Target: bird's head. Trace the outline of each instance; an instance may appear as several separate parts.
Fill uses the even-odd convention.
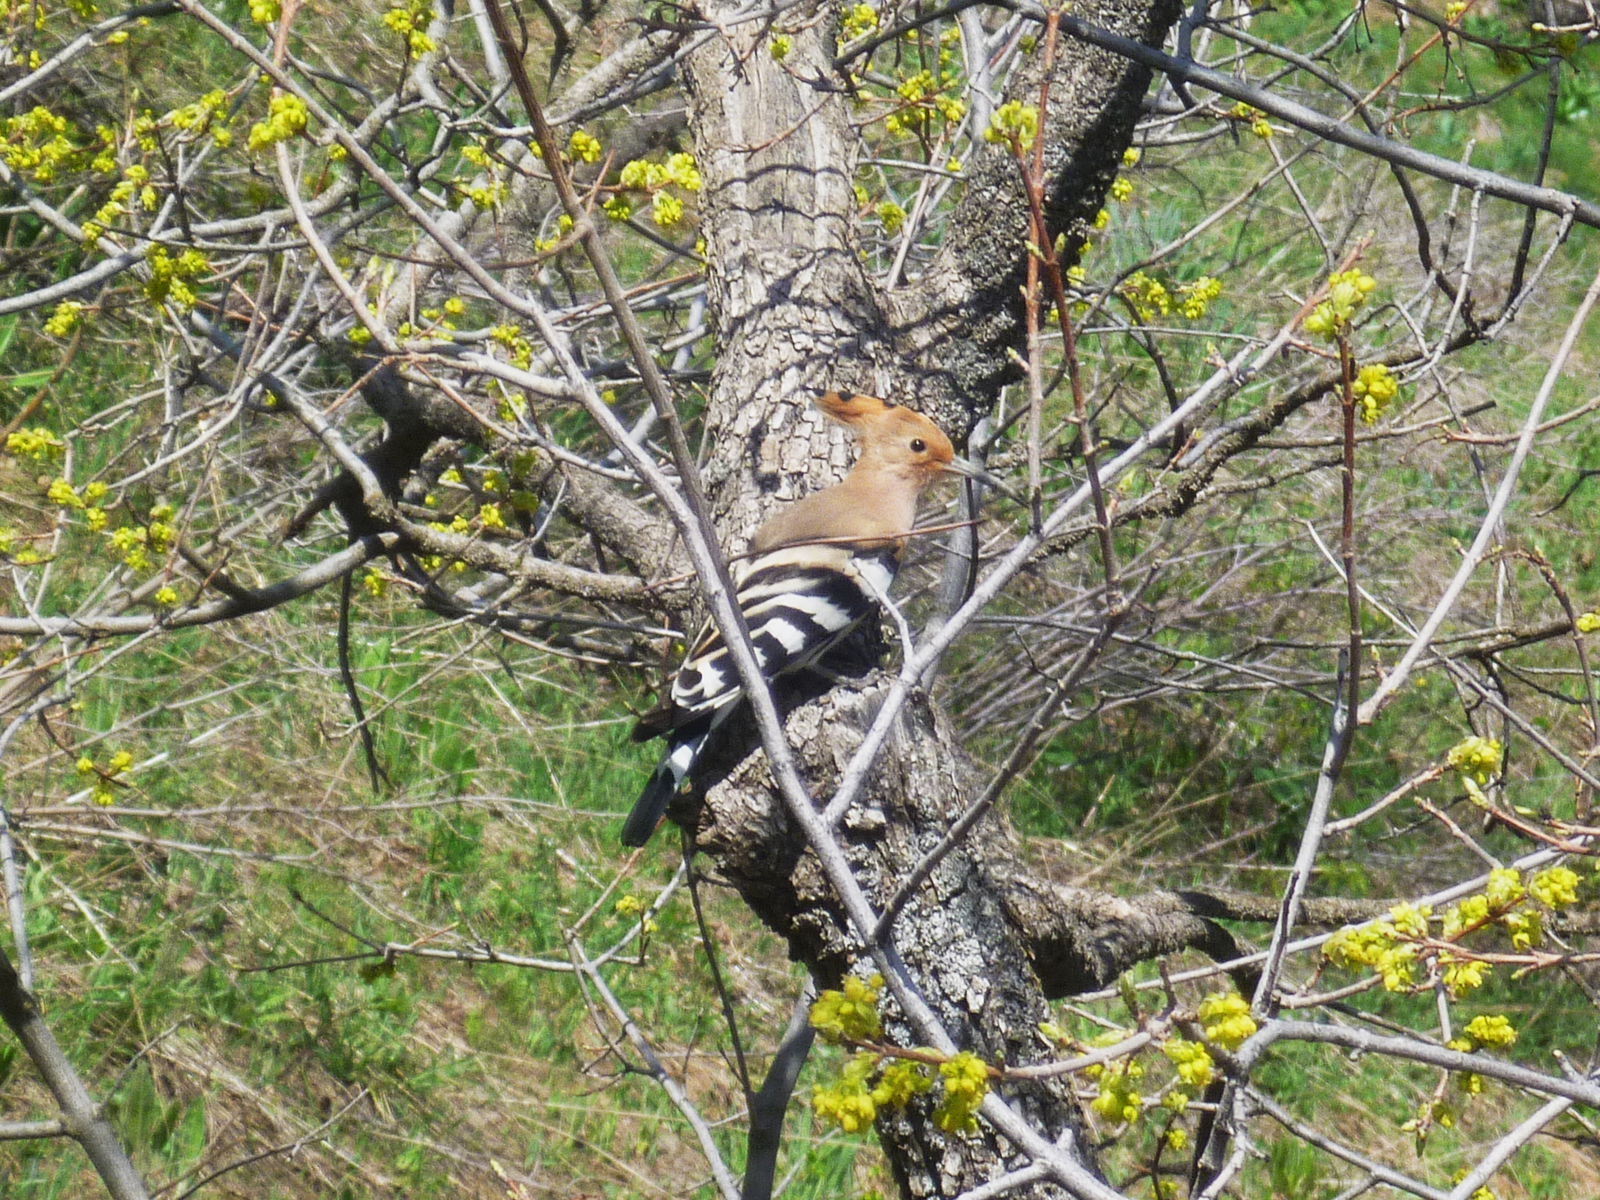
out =
[[[844,397],[835,392],[829,392],[818,399],[817,406],[825,415],[852,430],[861,444],[861,455],[856,466],[890,473],[915,485],[919,490],[949,473],[959,473],[962,469],[947,436],[927,417],[907,407],[891,404],[879,398],[858,394]]]

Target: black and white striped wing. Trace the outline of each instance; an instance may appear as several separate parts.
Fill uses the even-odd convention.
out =
[[[738,586],[737,600],[749,627],[758,664],[767,679],[805,667],[822,655],[872,611],[877,600],[863,580],[868,574],[882,592],[893,579],[892,561],[842,559],[838,566],[795,561],[793,553],[780,551],[756,560]],[[739,680],[721,636],[713,628],[704,635],[676,677],[671,695],[674,708],[685,715],[716,709],[742,694]]]
[[[787,547],[762,556],[750,563],[737,582],[736,598],[750,630],[756,661],[766,679],[797,670],[815,661],[871,613],[893,580],[898,559],[891,550],[855,555],[839,548]],[[632,847],[645,846],[679,787],[694,769],[711,733],[744,693],[724,642],[713,626],[707,626],[673,682],[669,707],[640,720],[634,738],[667,735],[669,746],[623,826],[622,844]]]

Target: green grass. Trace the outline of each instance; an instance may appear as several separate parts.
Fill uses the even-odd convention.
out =
[[[211,707],[249,714],[208,747],[142,776],[123,804],[276,804],[318,819],[246,814],[199,832],[185,817],[124,822],[158,836],[310,858],[297,866],[105,845],[54,849],[50,872],[29,871],[34,944],[45,1011],[150,1177],[160,1182],[319,1126],[359,1092],[365,1097],[325,1135],[337,1154],[312,1148],[305,1163],[267,1162],[216,1184],[224,1195],[301,1194],[315,1177],[350,1195],[495,1195],[488,1156],[546,1179],[582,1180],[609,1196],[648,1194],[643,1180],[696,1175],[694,1138],[654,1083],[593,1062],[601,1048],[579,989],[568,974],[410,959],[312,963],[364,949],[360,940],[409,942],[450,929],[504,951],[565,960],[563,933],[591,906],[624,860],[614,847],[617,819],[637,788],[650,752],[627,743],[625,723],[543,733],[600,715],[588,701],[595,681],[548,662],[499,683],[533,729],[531,737],[504,716],[472,673],[423,682],[445,638],[371,639],[357,657],[370,711],[395,700],[373,723],[395,790],[372,797],[350,738],[326,736],[342,715],[329,638],[299,660],[308,669],[292,692],[269,680],[231,693]],[[611,968],[611,986],[677,1070],[690,1063],[691,1090],[714,1119],[734,1114],[743,1103],[719,1052],[728,1048],[689,908],[681,897],[661,914],[643,965]],[[115,744],[170,745],[180,737],[167,703],[184,690],[250,680],[260,662],[210,661],[199,638],[185,679],[129,671],[88,691],[79,718],[86,729],[110,729],[149,709],[157,714]],[[737,903],[713,890],[706,897],[726,955],[758,972],[744,1031],[758,1050],[780,1031],[798,981],[775,963],[773,939],[753,932]],[[59,1143],[9,1143],[0,1154],[0,1191],[21,1197],[67,1196],[90,1185],[77,1150]],[[790,1152],[805,1158],[794,1195],[846,1195],[863,1146],[800,1125]],[[669,837],[624,878],[623,889],[649,897],[674,870]],[[69,878],[96,909],[110,946],[51,891],[50,878]],[[620,937],[629,926],[605,904],[581,933],[592,953]],[[324,604],[270,618],[276,636],[317,628]],[[28,1083],[18,1117],[48,1113],[47,1098]],[[738,1123],[717,1135],[731,1162],[743,1160]],[[383,614],[397,635],[426,623],[398,608]],[[61,781],[45,779],[25,803],[47,802]],[[256,1096],[239,1095],[208,1072],[248,1082]],[[9,1047],[0,1070],[30,1076]],[[379,808],[392,799],[426,804],[408,811]],[[115,1090],[110,1085],[142,1049],[147,1051]]]

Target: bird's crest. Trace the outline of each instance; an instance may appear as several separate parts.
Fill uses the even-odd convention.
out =
[[[830,418],[848,427],[856,428],[876,417],[881,417],[899,407],[879,398],[862,394],[853,394],[847,398],[834,391],[829,391],[816,400],[817,408]]]
[[[846,398],[830,391],[817,400],[817,406],[827,417],[850,428],[857,436],[862,448],[858,469],[890,471],[912,479],[919,488],[949,470],[954,451],[947,436],[928,418],[908,407],[892,404],[876,397],[858,394]]]

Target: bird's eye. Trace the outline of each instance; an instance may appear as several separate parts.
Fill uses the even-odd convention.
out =
[[[913,439],[909,445],[913,453],[922,453],[927,449],[925,441],[921,439]]]

